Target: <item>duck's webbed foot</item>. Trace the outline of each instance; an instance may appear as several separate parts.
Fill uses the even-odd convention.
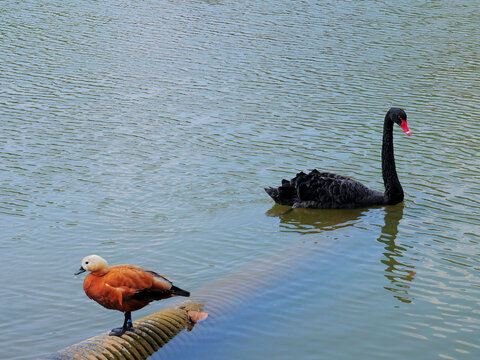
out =
[[[125,319],[122,327],[112,329],[110,333],[108,334],[111,336],[117,336],[121,337],[126,331],[132,331],[134,330],[131,318],[131,312],[129,312],[131,311],[125,312]]]
[[[109,336],[116,336],[121,337],[127,330],[126,328],[120,327],[119,328],[115,328],[110,331]]]

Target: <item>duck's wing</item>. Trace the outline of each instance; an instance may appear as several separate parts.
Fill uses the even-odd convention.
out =
[[[141,300],[159,300],[174,296],[190,296],[189,292],[181,289],[173,285],[173,283],[164,276],[152,271],[143,269],[135,266],[125,265],[120,265],[115,269],[118,274],[114,283],[119,291],[121,291],[124,299]]]
[[[170,297],[171,296],[186,296],[186,297],[190,296],[190,293],[176,286],[169,280],[164,276],[152,271],[146,271],[150,273],[154,276],[154,283],[150,292],[144,292],[146,296],[147,293],[151,293],[152,296],[162,296],[164,292],[168,293]],[[141,294],[137,293],[136,296],[142,296]]]
[[[103,283],[103,287],[98,287],[96,301],[106,307],[124,311],[133,300],[136,305],[138,300],[145,305],[152,300],[159,298],[166,298],[171,296],[170,294],[171,283],[164,278],[157,282],[155,276],[151,273],[139,267],[131,265],[117,265],[109,267],[109,272],[99,279]],[[160,292],[162,296],[154,296],[159,294],[152,294],[156,292]],[[98,299],[101,292],[102,299]]]

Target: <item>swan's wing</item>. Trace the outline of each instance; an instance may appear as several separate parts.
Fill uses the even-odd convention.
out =
[[[374,190],[368,189],[365,185],[353,179],[335,174],[313,170],[307,174],[303,172],[298,173],[295,177],[290,180],[282,180],[282,185],[277,188],[270,187],[264,190],[278,203],[284,205],[289,205],[294,207],[319,208],[350,208],[377,203],[381,203],[384,194]]]
[[[315,170],[310,173],[296,178],[297,200],[293,206],[298,207],[331,208],[344,208],[355,207],[360,206],[364,199],[370,197],[374,192],[361,183],[350,178],[330,173],[321,173]]]
[[[348,179],[341,176],[324,172],[322,173],[317,170],[314,170],[307,174],[303,172],[298,173],[295,177],[290,180],[283,179],[281,185],[277,188],[273,187],[265,188],[265,190],[270,197],[278,204],[291,206],[299,202],[304,201],[317,200],[325,198],[325,201],[331,201],[328,193],[323,193],[323,189],[332,178],[343,179]]]

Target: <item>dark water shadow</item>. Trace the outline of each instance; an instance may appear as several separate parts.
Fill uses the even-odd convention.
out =
[[[266,216],[277,217],[280,219],[280,226],[287,231],[295,231],[304,234],[308,234],[317,233],[325,230],[329,231],[352,225],[358,221],[370,208],[342,209],[319,209],[297,208],[291,211],[291,207],[276,204],[266,212]]]
[[[266,325],[258,320],[268,318],[270,309],[277,313],[275,319],[281,318],[283,313],[277,311],[281,307],[278,300],[285,301],[292,298],[285,296],[285,283],[293,282],[301,276],[309,266],[317,257],[311,252],[312,246],[306,246],[299,249],[296,245],[293,252],[292,247],[284,248],[259,258],[255,261],[247,264],[242,268],[223,277],[197,290],[186,302],[199,307],[191,309],[203,311],[209,314],[206,320],[195,326],[194,331],[190,332],[183,331],[148,359],[152,360],[229,358],[228,356],[218,357],[218,351],[231,353],[228,349],[237,347],[237,342],[243,340],[248,341],[253,336],[263,337]],[[308,291],[307,287],[300,287],[296,291]],[[276,305],[272,308],[274,301]]]
[[[409,287],[408,282],[412,281],[415,275],[414,266],[401,261],[405,254],[406,248],[397,244],[395,240],[399,231],[399,224],[403,216],[404,204],[403,203],[393,206],[385,206],[384,225],[381,234],[377,240],[385,245],[384,247],[385,251],[383,254],[385,258],[381,260],[382,264],[386,265],[385,276],[390,282],[390,286],[385,286],[384,288],[394,293],[395,298],[404,303],[411,303],[412,299],[408,293]]]

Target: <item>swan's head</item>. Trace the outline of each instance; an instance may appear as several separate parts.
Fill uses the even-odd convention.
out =
[[[407,135],[410,136],[411,134],[410,130],[408,129],[407,122],[407,115],[404,110],[403,110],[399,108],[391,108],[388,112],[387,114],[394,123],[398,124]]]
[[[106,260],[101,257],[97,255],[90,255],[85,257],[82,261],[80,269],[74,274],[77,275],[86,271],[88,271],[96,273],[106,273],[108,270],[108,264]]]

